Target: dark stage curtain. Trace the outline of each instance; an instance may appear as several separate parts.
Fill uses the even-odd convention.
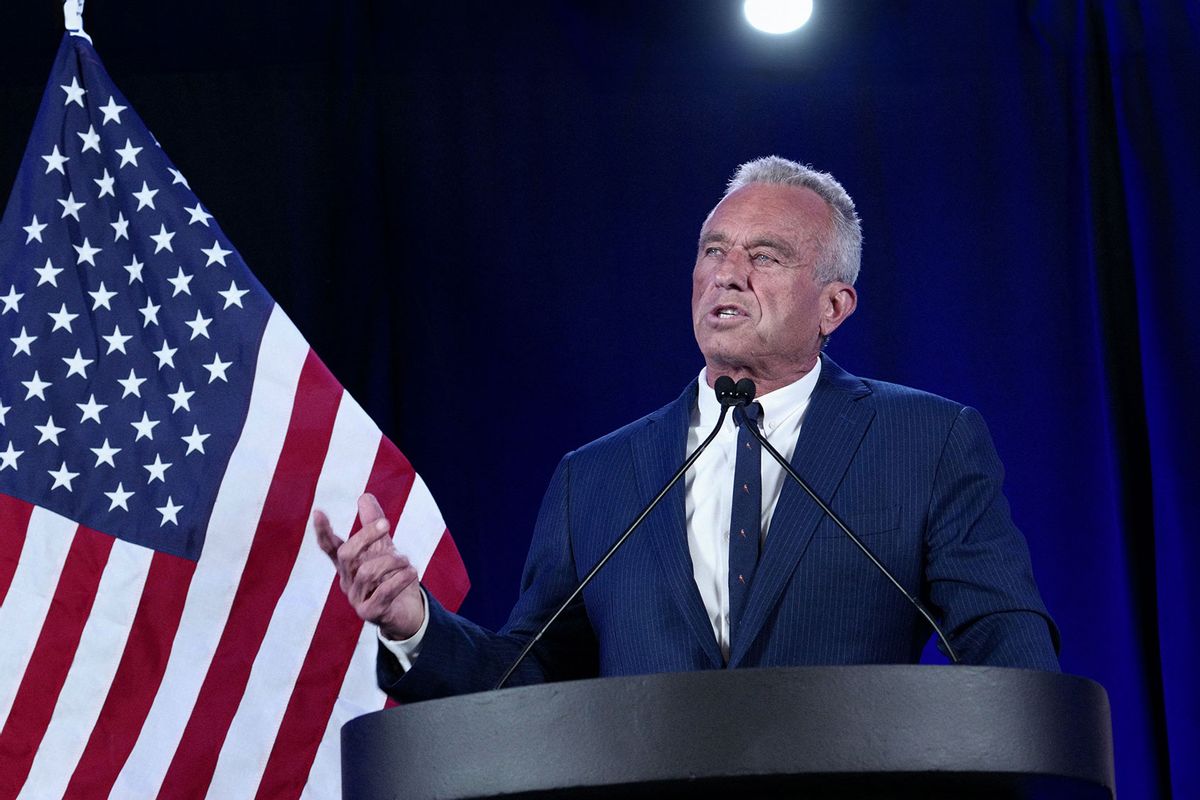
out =
[[[745,29],[736,2],[596,0],[567,3],[171,3],[92,0],[84,18],[108,69],[255,271],[346,385],[417,465],[438,499],[473,576],[466,614],[494,627],[507,616],[544,483],[562,454],[672,400],[702,366],[689,327],[690,272],[697,230],[737,162],[775,152],[834,172],[858,201],[866,238],[859,311],[830,343],[830,354],[851,372],[919,387],[975,405],[985,414],[1008,469],[1007,493],[1031,547],[1041,589],[1063,632],[1063,669],[1099,680],[1111,695],[1122,798],[1200,797],[1200,697],[1197,692],[1200,594],[1189,574],[1197,562],[1200,429],[1189,400],[1200,366],[1200,79],[1200,6],[1193,0],[821,1],[811,24],[794,37],[772,40]],[[61,31],[59,3],[3,3],[0,9],[0,186],[11,186]]]

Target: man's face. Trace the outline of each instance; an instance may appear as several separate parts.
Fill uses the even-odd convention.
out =
[[[760,393],[791,382],[812,368],[820,352],[822,332],[827,336],[854,310],[854,289],[840,281],[820,285],[814,273],[823,255],[822,244],[832,236],[832,212],[824,200],[805,187],[753,183],[730,194],[718,205],[703,226],[693,276],[692,308],[695,337],[708,365],[710,381],[720,374],[751,377],[760,383]]]

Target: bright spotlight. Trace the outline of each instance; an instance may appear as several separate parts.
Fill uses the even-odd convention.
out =
[[[803,26],[811,17],[813,10],[813,0],[745,0],[743,10],[747,21],[755,28],[763,32],[773,34],[783,34],[792,32]]]

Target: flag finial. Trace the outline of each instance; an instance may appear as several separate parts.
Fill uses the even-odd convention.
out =
[[[63,7],[65,29],[72,35],[79,36],[91,42],[91,37],[84,31],[82,19],[83,11],[85,0],[65,0]]]

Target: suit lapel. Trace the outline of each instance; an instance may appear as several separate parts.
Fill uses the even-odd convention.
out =
[[[858,402],[870,394],[870,389],[859,379],[843,371],[831,360],[823,356],[822,372],[805,415],[791,464],[821,498],[832,504],[834,495],[875,413],[870,402]],[[774,607],[824,514],[793,479],[786,478],[769,528],[760,562],[742,616],[742,623],[735,632],[731,646],[730,667],[737,666],[759,633],[770,611]]]
[[[663,573],[664,588],[672,597],[714,667],[722,667],[723,660],[695,581],[686,532],[685,480],[681,478],[655,510],[645,519],[640,535],[652,539]],[[686,457],[686,440],[691,410],[696,398],[697,386],[693,382],[675,402],[648,418],[646,430],[630,440],[637,484],[643,505],[649,503]]]

